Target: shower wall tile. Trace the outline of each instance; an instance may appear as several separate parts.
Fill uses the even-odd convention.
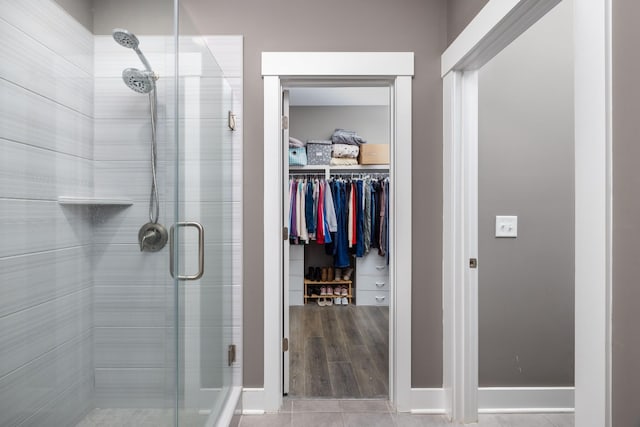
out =
[[[74,195],[82,197],[91,195],[93,178],[92,169],[92,162],[89,160],[9,141],[0,138],[0,198],[16,198],[25,199],[56,200],[60,196]]]
[[[84,207],[62,206],[55,202],[31,200],[7,199],[0,199],[0,239],[3,243],[0,247],[0,258],[45,251],[91,245],[91,238],[90,220],[84,213]],[[86,258],[78,258],[77,263],[86,263]],[[3,278],[9,272],[5,270],[1,272]]]
[[[111,35],[98,35],[94,37],[94,48],[96,53],[94,59],[95,77],[99,78],[108,77],[120,77],[124,68],[136,68],[143,69],[143,65],[134,51],[124,47],[115,42]],[[172,80],[168,77],[175,75],[174,68],[174,38],[165,36],[157,36],[137,35],[140,43],[139,47],[149,62],[155,72],[162,78],[166,76],[168,80]]]
[[[149,111],[149,99],[148,95],[135,92],[128,88],[124,83],[119,73],[117,76],[100,78],[95,78],[94,91],[94,117],[97,119],[136,119],[150,126]],[[172,98],[167,98],[167,87],[171,87],[173,83],[165,79],[161,79],[156,82],[158,98],[158,106],[157,113],[159,120],[167,116],[167,100]]]
[[[22,311],[0,318],[0,378],[23,365],[27,364],[41,355],[82,335],[90,332],[92,325],[92,317],[91,308],[92,300],[91,289],[87,288],[78,292],[64,296]]]
[[[137,253],[133,254],[129,254],[130,257],[139,258],[145,255],[139,252],[138,241],[138,233],[141,226],[149,221],[149,200],[134,200],[132,205],[125,208],[113,208],[101,209],[102,214],[99,218],[95,218],[93,223],[94,241],[96,245],[101,246],[113,244],[121,244],[136,245]],[[174,222],[172,216],[166,213],[168,208],[167,203],[161,200],[160,207],[159,222],[168,226]]]
[[[93,75],[67,60],[51,50],[39,41],[0,18],[0,38],[4,41],[0,46],[0,54],[5,64],[12,65],[0,67],[0,78],[4,79],[87,116],[93,116]]]
[[[127,198],[140,201],[149,199],[151,183],[151,169],[149,161],[94,161],[94,178],[95,186],[94,195],[101,197],[108,197]],[[169,187],[167,177],[168,163],[159,161],[157,165],[157,173],[158,193],[161,200],[167,200],[167,195]]]
[[[87,396],[91,396],[93,392],[93,376],[91,371],[80,378],[66,390],[60,390],[56,398],[33,415],[21,423],[18,427],[66,426],[74,426],[83,419],[86,415],[94,406],[93,401],[88,399]]]
[[[92,151],[92,120],[90,116],[78,112],[44,97],[5,80],[0,80],[0,89],[4,95],[0,100],[2,137],[27,144],[86,158],[90,158]]]
[[[78,66],[91,75],[93,74],[93,35],[67,13],[54,1],[42,0],[23,0],[19,1],[0,1],[0,16],[9,23],[45,45],[59,56]]]
[[[95,407],[138,408],[151,408],[174,407],[173,399],[175,395],[174,382],[175,371],[169,367],[165,368],[96,368],[95,373],[96,386],[95,391]]]
[[[170,351],[173,337],[171,328],[159,327],[97,327],[94,332],[95,338],[95,368],[162,368],[167,365],[169,361],[174,361],[173,351]]]
[[[226,79],[230,81],[232,77],[242,77],[243,73],[243,37],[237,35],[217,36],[206,36],[205,40],[209,49],[222,70]]]
[[[52,0],[0,1],[0,36],[4,41],[1,47],[0,86],[0,170],[0,318],[0,425],[70,425],[87,411],[92,401],[93,346],[92,327],[92,210],[82,206],[60,206],[56,200],[62,196],[90,197],[93,193],[93,36]]]
[[[69,341],[14,371],[0,378],[0,425],[5,426],[18,425],[58,397],[60,393],[72,386],[75,382],[91,376],[92,364],[92,334],[88,332],[70,341]],[[84,397],[89,400],[89,395]]]
[[[0,138],[86,159],[91,159],[93,152],[93,123],[91,117],[80,113],[14,84],[0,79],[0,91],[3,95],[0,99]]]
[[[74,247],[19,256],[12,256],[0,259],[0,275],[1,279],[0,284],[0,318],[43,303],[48,301],[75,293],[92,285],[90,247]]]
[[[126,286],[133,285],[157,287],[171,284],[172,280],[169,273],[169,245],[165,246],[161,251],[153,253],[140,251],[138,244],[124,244],[94,245],[94,283],[98,286]]]
[[[94,144],[94,159],[98,161],[143,161],[149,164],[151,145],[151,130],[149,121],[143,119],[111,118],[109,119],[95,119],[94,124],[95,133]],[[159,143],[157,149],[157,157],[159,161],[168,161],[175,152],[175,147],[167,142],[173,138],[167,138],[168,134],[172,136],[173,127],[169,127],[164,122],[158,124],[157,133],[157,139]]]
[[[161,284],[154,286],[139,286],[132,282],[125,282],[125,286],[95,286],[94,321],[96,327],[144,327],[171,326],[174,320],[172,299],[168,297],[172,289]],[[96,341],[96,346],[101,346],[102,342]]]

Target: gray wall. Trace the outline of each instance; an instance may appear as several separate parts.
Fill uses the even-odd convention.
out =
[[[257,0],[244,1],[240,10],[237,2],[211,2],[204,0],[184,0],[185,7],[193,12],[192,19],[202,34],[244,34],[245,105],[244,112],[244,250],[244,341],[245,347],[244,386],[260,388],[263,384],[263,197],[261,184],[263,176],[263,87],[260,72],[261,51],[415,51],[415,73],[413,84],[413,213],[416,223],[414,230],[412,348],[412,382],[414,387],[440,387],[442,383],[442,302],[441,282],[442,244],[442,87],[439,73],[440,57],[446,43],[446,4],[440,0],[404,0],[392,2],[380,0],[328,1],[298,0],[283,0],[276,3]]]
[[[112,28],[124,28],[138,35],[144,34],[149,35],[172,35],[174,18],[174,0],[94,0],[94,11],[93,24],[94,34],[98,35],[111,34]]]
[[[75,424],[91,408],[93,385],[92,369],[93,355],[91,251],[92,245],[90,212],[84,207],[59,205],[58,196],[90,196],[92,192],[93,36],[52,1],[24,0],[2,3],[3,64],[0,70],[0,171],[0,296],[0,425],[62,426]]]
[[[59,5],[77,21],[87,29],[93,32],[93,0],[55,0]]]
[[[461,33],[468,24],[487,3],[490,0],[447,0],[447,45],[454,41],[457,36]]]
[[[481,69],[479,79],[479,372],[480,386],[573,386],[574,357],[574,143],[572,1],[565,0]],[[495,238],[495,215],[518,215],[518,238]]]
[[[640,287],[638,283],[638,243],[640,239],[640,201],[638,197],[640,146],[637,139],[640,134],[640,121],[637,116],[640,109],[640,86],[637,81],[640,70],[640,61],[637,54],[637,41],[640,35],[637,19],[640,14],[640,3],[635,0],[613,0],[613,195],[613,382],[612,386],[613,404],[613,426],[640,426],[640,407],[638,396],[640,385],[640,370],[638,366],[640,359],[640,335],[637,330],[640,319],[638,304],[640,297]]]
[[[290,135],[305,141],[309,139],[329,139],[335,128],[354,130],[370,144],[388,144],[390,132],[389,109],[385,106],[296,106],[290,108]]]

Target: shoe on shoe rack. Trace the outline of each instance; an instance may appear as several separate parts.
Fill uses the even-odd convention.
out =
[[[334,280],[337,281],[341,280],[342,278],[342,269],[340,268],[336,268],[334,274]]]
[[[330,296],[329,298],[325,298],[326,306],[332,306],[333,304],[333,300]]]
[[[325,286],[322,286],[321,288],[320,295],[323,296],[327,295],[327,290]]]
[[[320,281],[321,277],[321,268],[319,267],[315,267],[314,270],[314,275],[313,280],[316,281]]]
[[[353,268],[347,268],[342,270],[344,271],[342,272],[343,276],[343,280],[351,280],[351,277],[353,273]]]
[[[340,297],[336,297],[335,299],[334,297],[334,304],[336,305],[340,305],[342,304],[342,300]]]
[[[338,296],[341,295],[341,289],[343,289],[339,286],[336,286],[334,289],[334,295]]]
[[[326,298],[318,298],[318,301],[317,302],[319,306],[324,306],[328,305],[326,303]]]
[[[348,288],[344,286],[341,289],[341,295],[344,296],[348,296]]]
[[[327,270],[327,281],[334,281],[335,278],[334,273],[334,268],[332,267],[328,267]]]
[[[334,291],[333,293],[333,288],[330,286],[329,285],[326,289],[326,294],[329,295],[333,295]]]
[[[342,299],[341,304],[344,305],[349,305],[349,303],[348,298],[344,297],[342,297]],[[340,298],[335,298],[338,299]]]
[[[326,282],[328,277],[328,271],[327,267],[322,267],[321,272],[321,280],[322,282]]]

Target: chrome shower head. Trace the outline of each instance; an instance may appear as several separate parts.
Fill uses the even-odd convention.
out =
[[[136,49],[138,48],[139,42],[138,38],[134,34],[129,32],[130,31],[123,29],[117,28],[112,30],[112,35],[115,41],[122,46],[127,48]]]
[[[153,74],[149,72],[140,70],[133,68],[128,68],[123,71],[122,76],[124,82],[128,87],[134,91],[139,93],[144,94],[151,92],[155,87],[155,78]]]

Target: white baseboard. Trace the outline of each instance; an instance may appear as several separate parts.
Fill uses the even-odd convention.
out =
[[[544,413],[567,412],[574,412],[574,387],[495,387],[491,388],[479,388],[478,399],[479,413]]]
[[[261,415],[265,413],[265,392],[264,388],[244,388],[242,395],[242,411],[243,415]]]
[[[411,388],[411,413],[416,414],[445,414],[445,391],[441,388]]]

